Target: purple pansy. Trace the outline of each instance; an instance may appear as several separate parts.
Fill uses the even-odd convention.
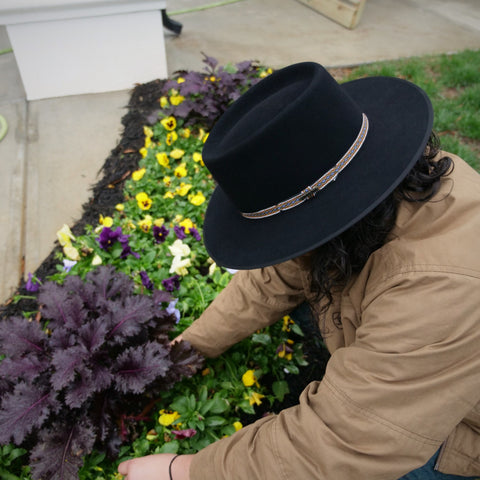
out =
[[[193,437],[198,432],[194,429],[185,429],[183,430],[172,430],[173,435],[174,435],[176,440],[180,440]]]
[[[101,249],[108,250],[117,240],[120,241],[120,238],[127,237],[128,239],[128,236],[122,234],[122,230],[120,226],[113,230],[109,227],[104,227],[102,230],[98,239]]]
[[[180,277],[179,275],[175,275],[166,279],[162,280],[162,284],[166,291],[169,292],[173,292],[174,290],[178,290],[180,286]]]
[[[32,292],[33,293],[38,291],[39,289],[39,284],[41,283],[40,279],[36,278],[34,280],[32,273],[28,273],[28,278],[25,287],[28,292]]]
[[[69,273],[73,266],[77,264],[77,261],[66,259],[64,259],[63,262],[64,265],[63,270],[68,273]]]
[[[201,239],[201,236],[197,229],[195,227],[191,227],[190,230],[190,234],[198,241],[202,240]]]
[[[174,229],[174,231],[178,239],[182,240],[186,238],[185,228],[182,226],[175,226]]]
[[[154,285],[152,281],[149,277],[146,271],[142,271],[139,273],[142,281],[142,285],[146,288],[153,291]]]
[[[178,301],[178,298],[171,301],[166,309],[166,312],[170,315],[174,315],[176,320],[176,323],[178,323],[180,319],[180,311],[176,308],[175,308]]]
[[[163,243],[166,239],[169,233],[169,229],[168,229],[164,226],[159,227],[157,226],[153,226],[153,235],[156,242],[157,243]]]

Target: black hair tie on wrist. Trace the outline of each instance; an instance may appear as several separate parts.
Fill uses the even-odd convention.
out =
[[[180,454],[175,455],[171,460],[169,466],[169,479],[172,480],[173,480],[172,473],[172,465],[174,461],[179,455]]]

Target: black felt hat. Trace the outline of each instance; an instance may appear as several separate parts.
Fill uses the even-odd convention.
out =
[[[433,113],[431,104],[425,92],[415,85],[402,79],[383,77],[364,78],[339,85],[321,65],[305,61],[277,71],[254,86],[230,107],[214,126],[204,146],[203,160],[218,184],[209,203],[204,224],[204,240],[209,254],[219,265],[240,269],[250,269],[279,263],[307,252],[337,236],[362,218],[390,194],[422,155],[432,129]]]

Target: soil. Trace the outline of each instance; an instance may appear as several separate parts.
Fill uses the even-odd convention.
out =
[[[132,90],[127,113],[122,119],[124,130],[120,142],[111,152],[101,170],[103,176],[92,188],[92,195],[89,201],[83,205],[83,212],[79,221],[71,228],[74,235],[82,235],[86,226],[96,224],[100,214],[105,216],[113,214],[115,205],[122,202],[125,182],[132,172],[138,168],[138,163],[141,157],[138,152],[144,143],[143,125],[153,125],[158,119],[158,101],[165,81],[156,80],[148,83],[138,85]],[[289,381],[290,393],[286,395],[284,401],[273,410],[278,411],[298,403],[298,397],[307,384],[314,380],[320,380],[324,373],[329,354],[322,344],[320,334],[307,306],[302,306],[291,315],[306,334],[301,340],[304,344],[304,350],[308,365],[301,368],[300,374],[291,376]],[[23,298],[16,303],[11,299],[0,307],[0,320],[14,316],[22,316],[22,312],[37,311],[38,307],[35,300]],[[62,248],[57,244],[34,273],[38,277],[43,279],[55,273],[58,262],[54,257]],[[23,283],[17,287],[16,295],[31,296]],[[244,423],[248,423],[255,418],[244,418]],[[260,411],[255,417],[262,416],[267,411]]]

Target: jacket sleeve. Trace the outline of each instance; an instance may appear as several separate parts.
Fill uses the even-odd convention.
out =
[[[197,320],[188,328],[182,334],[184,340],[188,341],[205,356],[212,357],[218,356],[234,344],[247,337],[259,329],[275,323],[299,304],[305,299],[304,286],[305,276],[302,269],[302,259],[296,259],[274,266],[252,270],[238,271],[227,286]]]
[[[302,394],[298,405],[262,419],[229,437],[209,446],[195,455],[190,470],[191,479],[282,480],[311,479],[347,480],[360,479],[395,480],[408,472],[425,464],[451,432],[479,400],[480,334],[478,311],[473,302],[460,302],[480,288],[480,280],[467,275],[438,272],[406,272],[391,278],[366,295],[362,307],[362,324],[357,330],[356,341],[350,346],[336,350],[330,360],[323,381],[311,383]]]

